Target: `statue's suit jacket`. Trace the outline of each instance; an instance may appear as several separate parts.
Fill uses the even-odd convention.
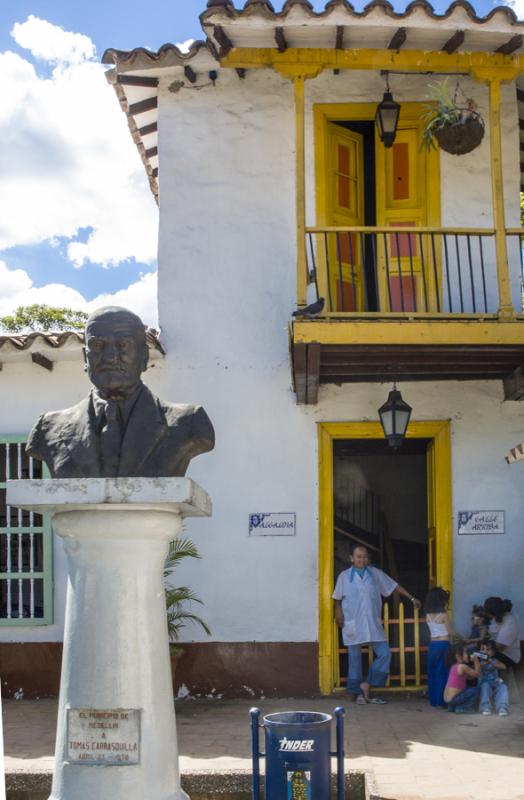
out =
[[[96,421],[91,394],[72,408],[41,414],[30,434],[26,449],[30,456],[45,461],[53,478],[142,477],[175,477],[184,475],[191,459],[199,454],[212,450],[214,446],[214,431],[211,423],[203,408],[198,406],[172,404],[161,400],[153,395],[144,385],[127,421],[121,449],[118,475],[105,475],[103,471],[100,448],[100,438],[95,425]]]

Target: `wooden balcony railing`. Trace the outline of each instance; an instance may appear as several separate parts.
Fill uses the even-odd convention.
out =
[[[522,244],[523,228],[506,229],[506,247],[508,258],[497,260],[496,230],[492,229],[409,227],[306,227],[306,265],[308,281],[315,284],[317,296],[325,298],[325,313],[332,315],[378,314],[385,315],[479,315],[496,315],[501,307],[499,294],[501,281],[521,283],[523,271]],[[520,299],[515,312],[521,313]]]

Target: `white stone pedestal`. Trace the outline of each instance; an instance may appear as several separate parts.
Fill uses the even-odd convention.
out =
[[[164,597],[163,566],[170,542],[180,532],[184,516],[211,515],[211,503],[206,493],[189,479],[166,478],[156,479],[123,478],[26,481],[8,481],[7,503],[52,516],[55,530],[64,540],[69,570],[55,765],[51,800],[180,800],[186,796],[180,788],[175,716]]]

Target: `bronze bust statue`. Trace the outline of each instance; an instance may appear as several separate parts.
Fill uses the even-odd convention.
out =
[[[191,458],[214,448],[214,432],[212,424],[202,407],[168,403],[154,396],[141,380],[141,374],[147,367],[148,353],[144,326],[139,317],[125,308],[105,307],[91,314],[86,323],[86,370],[94,388],[86,398],[71,408],[42,414],[31,431],[26,449],[28,454],[46,463],[53,478],[148,477],[169,477],[184,476]]]

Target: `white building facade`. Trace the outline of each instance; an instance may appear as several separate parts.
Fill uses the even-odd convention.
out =
[[[456,629],[468,634],[471,605],[493,595],[510,598],[524,625],[522,468],[506,466],[503,455],[522,438],[524,415],[518,374],[524,359],[520,241],[519,75],[521,71],[522,27],[506,7],[481,20],[460,2],[438,17],[427,3],[415,2],[401,15],[378,1],[358,15],[345,2],[332,1],[317,15],[304,0],[289,0],[279,14],[264,0],[237,9],[227,0],[211,0],[201,18],[207,41],[194,44],[187,55],[168,45],[156,53],[108,51],[103,60],[115,65],[110,74],[159,203],[159,318],[165,358],[145,379],[162,398],[204,405],[216,431],[216,450],[192,462],[189,473],[213,498],[213,520],[191,520],[186,531],[199,547],[203,560],[184,564],[178,579],[201,596],[211,638],[188,626],[177,676],[195,693],[298,695],[343,688],[346,664],[334,627],[331,593],[353,543],[366,542],[377,562],[420,597],[433,584],[450,588]],[[422,121],[429,87],[443,72],[465,97],[473,97],[486,123],[485,137],[475,151],[461,156],[421,149]],[[390,688],[418,688],[424,684],[424,629],[409,607],[392,603],[387,609],[394,658]],[[88,388],[78,360],[45,390],[21,405],[4,433],[24,433],[39,411],[74,403]],[[413,411],[406,440],[397,453],[386,444],[377,416],[395,380]],[[55,548],[55,617],[48,626],[0,629],[3,642],[60,642],[65,566]],[[395,145],[385,149],[374,128],[374,114],[385,88],[384,70],[401,112]],[[490,532],[459,532],[459,512],[479,512],[475,518],[497,520]],[[321,296],[325,306],[315,319],[291,314]],[[19,379],[31,384],[34,365]]]

